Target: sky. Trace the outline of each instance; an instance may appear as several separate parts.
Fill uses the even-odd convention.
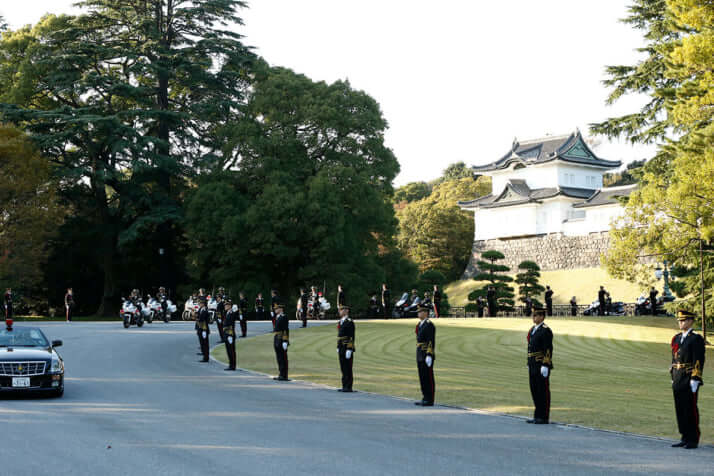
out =
[[[415,0],[252,0],[242,14],[245,25],[239,28],[245,42],[272,65],[288,67],[315,80],[330,82],[347,79],[354,89],[363,90],[377,100],[389,125],[384,141],[395,153],[402,168],[394,184],[436,179],[449,164],[460,161],[472,166],[492,162],[510,150],[514,137],[522,140],[569,133],[578,128],[588,136],[588,124],[637,110],[645,102],[643,97],[626,98],[613,105],[605,105],[608,90],[602,85],[606,65],[635,63],[641,56],[635,50],[644,44],[640,33],[617,21],[626,15],[627,0],[504,0],[494,1],[442,0],[438,2]],[[1,0],[0,13],[12,28],[36,22],[46,13],[76,13],[72,0]],[[604,140],[594,151],[602,158],[627,162],[653,156],[654,146],[632,146],[624,142]]]

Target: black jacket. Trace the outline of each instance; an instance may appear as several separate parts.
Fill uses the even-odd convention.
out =
[[[389,290],[390,289],[383,289],[381,297],[383,306],[389,306],[391,303],[390,298],[391,300],[391,294]]]
[[[527,362],[530,369],[538,368],[545,366],[552,370],[553,366],[552,361],[553,348],[552,344],[553,336],[551,329],[544,323],[533,333],[534,326],[531,327],[527,334],[528,350],[528,355]]]
[[[689,385],[689,380],[692,379],[703,382],[702,375],[705,359],[705,344],[702,336],[691,331],[681,343],[681,332],[674,336],[671,342],[672,358],[671,374],[674,388],[684,387]]]
[[[338,349],[348,349],[354,351],[355,349],[354,341],[355,339],[355,325],[353,320],[348,316],[342,321],[338,322],[337,326],[338,332],[337,345]]]
[[[197,325],[199,330],[206,331],[210,335],[210,330],[209,321],[210,321],[208,309],[204,307],[199,310],[197,316]]]
[[[223,325],[223,331],[226,336],[235,336],[235,327],[236,313],[231,309],[229,309],[225,317]]]
[[[436,330],[434,324],[428,319],[426,319],[417,325],[415,330],[416,334],[417,347],[416,348],[416,356],[417,362],[424,362],[427,355],[428,355],[435,359],[435,351],[436,345],[435,338]]]
[[[289,321],[287,316],[283,313],[276,317],[276,322],[274,332],[274,345],[277,347],[282,345],[282,342],[289,342]]]

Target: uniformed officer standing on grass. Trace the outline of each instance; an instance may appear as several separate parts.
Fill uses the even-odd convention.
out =
[[[554,294],[550,286],[546,286],[545,296],[546,310],[547,316],[552,316],[553,314],[553,294]]]
[[[225,342],[224,327],[224,321],[226,313],[225,303],[223,299],[223,295],[219,293],[216,296],[217,305],[216,308],[216,315],[215,320],[217,328],[219,335],[220,342]]]
[[[303,323],[302,327],[307,327],[307,322],[308,306],[309,296],[304,288],[300,288],[300,310],[299,308],[300,318]]]
[[[264,317],[264,298],[262,297],[262,293],[258,293],[258,294],[255,300],[255,306],[256,320],[262,320]]]
[[[435,336],[436,330],[434,324],[428,319],[431,308],[420,304],[417,309],[417,314],[420,321],[415,328],[417,344],[416,345],[416,357],[421,389],[423,397],[421,401],[415,402],[415,405],[424,406],[434,406],[435,386],[433,368],[435,356]]]
[[[276,289],[271,290],[270,303],[270,312],[274,331],[275,330],[276,322],[276,304],[281,301]]]
[[[352,386],[353,384],[353,366],[355,346],[355,327],[354,322],[349,315],[350,308],[344,305],[339,308],[341,318],[337,325],[338,334],[337,343],[337,349],[342,377],[342,388],[337,390],[341,392],[353,392]]]
[[[235,340],[236,336],[235,327],[235,320],[237,312],[234,309],[233,304],[230,298],[226,298],[225,305],[226,312],[223,325],[223,330],[225,338],[225,343],[226,351],[229,361],[229,366],[223,370],[232,371],[236,370],[236,359]]]
[[[284,305],[282,301],[278,299],[274,299],[272,303],[275,315],[274,339],[273,343],[279,371],[279,375],[273,378],[275,380],[284,381],[288,381],[288,357],[289,335],[289,321],[284,312]]]
[[[248,301],[245,296],[244,292],[239,292],[239,301],[238,305],[239,309],[239,315],[241,334],[243,338],[247,336],[247,328],[248,306]]]
[[[533,320],[534,326],[532,326],[527,335],[528,351],[527,363],[529,372],[530,389],[535,407],[534,418],[527,420],[528,423],[549,424],[550,400],[550,390],[549,379],[552,368],[552,358],[553,348],[552,344],[553,336],[551,329],[544,324],[545,310],[538,309],[534,311]]]
[[[4,297],[4,301],[5,319],[13,319],[13,294],[11,288],[7,288]]]
[[[197,324],[199,341],[203,358],[200,362],[209,362],[209,339],[208,337],[210,333],[209,322],[209,313],[207,309],[207,302],[205,298],[201,298],[200,301],[200,307],[197,316]]]
[[[703,384],[702,375],[705,359],[705,342],[702,336],[693,332],[692,327],[696,315],[687,311],[679,311],[677,316],[681,332],[674,336],[671,342],[672,358],[672,364],[670,368],[678,428],[681,435],[681,441],[672,445],[674,447],[683,447],[687,449],[697,448],[700,439],[698,397],[699,388]]]

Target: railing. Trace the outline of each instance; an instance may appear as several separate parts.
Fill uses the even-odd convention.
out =
[[[478,312],[466,312],[465,307],[452,306],[449,311],[444,317],[457,317],[465,318],[478,316]],[[525,306],[518,305],[513,307],[513,311],[499,311],[496,317],[514,317],[525,316]],[[570,305],[555,304],[553,307],[553,316],[570,317],[573,313]],[[624,303],[624,315],[631,316],[635,315],[636,303]],[[591,305],[577,305],[577,309],[576,316],[583,316],[585,311]],[[484,308],[483,316],[488,316],[487,308]]]

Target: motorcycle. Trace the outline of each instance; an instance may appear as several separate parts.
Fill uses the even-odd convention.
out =
[[[142,327],[144,322],[141,309],[133,301],[122,298],[122,306],[120,310],[120,318],[122,319],[124,328],[129,328],[133,324],[137,325],[138,327]]]
[[[166,323],[170,321],[172,316],[177,310],[177,306],[169,299],[163,296],[158,299],[159,303],[160,311],[157,315]]]
[[[416,310],[421,300],[417,295],[412,302],[410,299],[409,293],[405,292],[397,302],[393,310],[393,317],[398,318],[413,317],[417,317],[417,314]]]
[[[207,307],[209,314],[209,324],[213,324],[216,320],[217,316],[217,307],[218,303],[216,299],[209,295],[207,298]]]
[[[651,315],[652,313],[651,301],[648,297],[640,296],[636,302],[635,311],[635,315]],[[656,300],[655,315],[668,315],[668,313],[664,306],[666,300],[662,297],[658,297]]]
[[[186,321],[190,321],[195,320],[195,316],[199,310],[199,306],[198,302],[193,300],[193,298],[190,298],[186,301],[182,315],[182,320]]]
[[[625,310],[625,306],[624,302],[612,302],[609,310],[604,313],[605,315],[618,316],[623,316],[626,314]],[[588,316],[595,316],[599,314],[598,312],[600,305],[599,301],[594,301],[583,311],[583,315]]]
[[[163,312],[163,308],[160,302],[155,298],[148,295],[146,303],[142,310],[142,314],[143,313],[148,323],[152,323],[154,318],[161,318]]]

